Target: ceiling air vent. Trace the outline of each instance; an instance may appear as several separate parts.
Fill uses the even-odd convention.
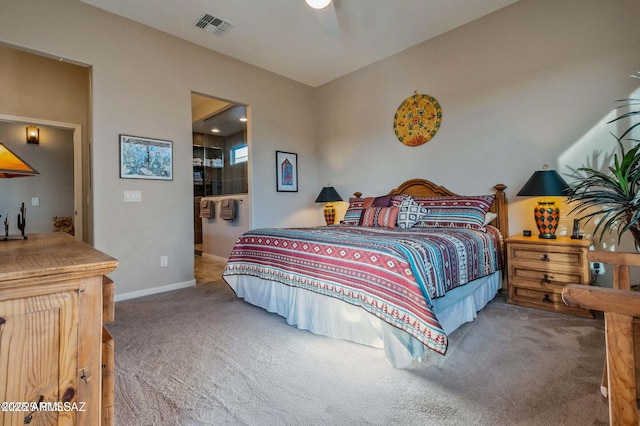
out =
[[[209,14],[205,14],[195,22],[195,26],[204,30],[207,32],[212,33],[218,36],[221,36],[235,26],[231,23]]]

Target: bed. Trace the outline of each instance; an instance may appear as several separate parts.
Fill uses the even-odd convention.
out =
[[[503,285],[504,250],[502,236],[508,234],[507,205],[503,184],[495,185],[493,194],[476,196],[460,196],[425,179],[413,179],[403,183],[383,196],[365,198],[358,192],[350,200],[343,224],[323,227],[255,229],[239,236],[222,276],[240,299],[284,317],[289,324],[318,334],[384,349],[386,357],[395,368],[406,368],[424,359],[429,350],[445,355],[448,345],[447,336],[466,322],[473,321],[481,309],[494,298]]]

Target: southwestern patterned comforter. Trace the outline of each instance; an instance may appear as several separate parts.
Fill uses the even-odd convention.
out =
[[[415,337],[427,347],[444,354],[447,347],[447,338],[431,308],[433,299],[444,296],[447,291],[502,269],[501,235],[496,228],[488,226],[486,232],[465,229],[413,228],[408,230],[349,226],[270,229],[257,229],[244,234],[237,240],[223,275],[250,275],[337,298],[361,308]]]

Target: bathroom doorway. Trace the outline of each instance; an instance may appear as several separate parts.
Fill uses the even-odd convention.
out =
[[[219,204],[221,197],[232,197],[242,202],[248,198],[249,142],[248,144],[249,115],[248,106],[234,102],[192,92],[193,178],[194,244],[195,253],[201,255],[208,253],[214,257],[222,257],[220,253],[211,253],[214,245],[212,241],[217,237],[224,240],[229,232],[229,227],[233,228],[237,224],[218,221],[215,215],[202,217],[203,200]],[[247,223],[249,218],[242,218]]]

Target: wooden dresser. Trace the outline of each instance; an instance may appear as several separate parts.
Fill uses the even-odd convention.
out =
[[[98,425],[102,423],[103,289],[103,277],[117,268],[117,260],[64,233],[30,235],[28,240],[20,240],[0,242],[0,401],[4,404],[0,416],[0,424],[6,425],[41,424]]]
[[[511,236],[505,240],[507,246],[508,278],[509,296],[508,303],[585,317],[593,317],[592,311],[586,309],[566,306],[562,300],[561,293],[567,283],[590,285],[590,272],[587,254],[591,241],[587,239],[572,239],[568,237],[557,237],[557,239],[543,239],[536,237]]]

